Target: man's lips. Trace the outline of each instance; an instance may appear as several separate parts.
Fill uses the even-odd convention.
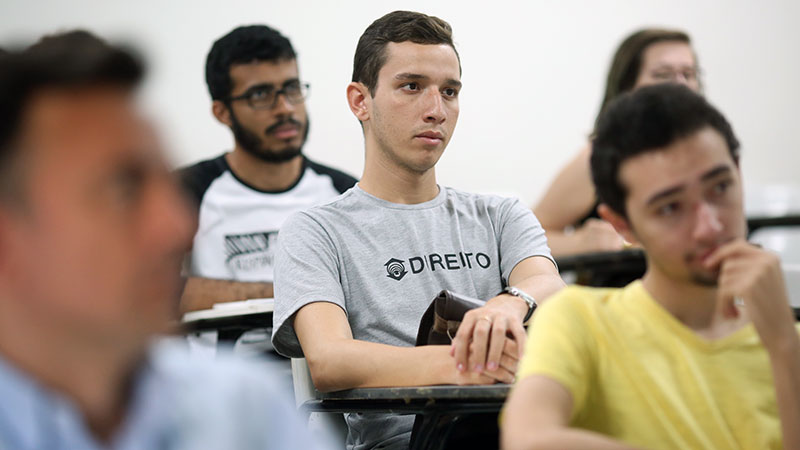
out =
[[[299,127],[292,124],[287,124],[278,127],[270,131],[272,135],[279,139],[290,139],[295,137],[299,135]]]
[[[433,131],[424,132],[419,134],[414,137],[421,140],[425,143],[432,145],[437,145],[443,141],[443,134],[438,132]]]
[[[719,249],[721,245],[715,245],[715,246],[697,251],[691,255],[690,262],[701,265],[702,266],[706,266],[707,262],[712,255]]]

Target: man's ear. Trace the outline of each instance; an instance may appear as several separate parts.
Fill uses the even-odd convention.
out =
[[[214,100],[212,103],[212,112],[216,119],[221,123],[229,127],[232,127],[233,123],[231,119],[231,115],[230,110],[224,102],[220,100]]]
[[[629,243],[638,243],[638,241],[635,234],[626,218],[612,210],[607,204],[601,203],[597,208],[598,215],[604,220],[610,223],[619,234]]]
[[[371,98],[369,91],[365,85],[359,82],[352,82],[347,85],[346,92],[348,106],[359,121],[364,122],[370,118],[370,104]]]

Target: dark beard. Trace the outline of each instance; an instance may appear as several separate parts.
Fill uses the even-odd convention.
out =
[[[277,151],[269,149],[263,149],[261,140],[259,136],[243,128],[231,109],[232,131],[235,139],[241,148],[251,155],[267,163],[280,163],[287,162],[302,154],[302,147],[290,147]],[[293,123],[299,126],[298,122],[292,119],[288,119],[272,125],[265,133],[269,133],[271,128],[275,128],[286,123]],[[303,139],[304,143],[306,139],[310,128],[307,118]]]

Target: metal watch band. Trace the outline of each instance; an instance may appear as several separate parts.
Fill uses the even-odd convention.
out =
[[[523,291],[513,286],[506,286],[501,293],[506,293],[518,297],[524,301],[528,306],[528,311],[523,319],[523,323],[527,323],[530,318],[535,310],[537,306],[536,300],[531,296]]]

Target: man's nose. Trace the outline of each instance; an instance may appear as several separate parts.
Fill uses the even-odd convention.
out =
[[[446,112],[444,106],[444,101],[440,93],[435,89],[431,89],[425,93],[424,101],[426,102],[425,117],[425,121],[431,123],[441,123],[445,121],[446,117]]]
[[[690,81],[689,77],[685,74],[681,72],[677,72],[674,76],[673,80],[675,81],[673,82],[683,85],[688,86],[690,85]]]
[[[701,202],[697,207],[695,228],[694,231],[695,238],[700,238],[713,237],[723,229],[723,225],[720,219],[717,208],[705,202]]]
[[[288,97],[285,93],[281,92],[277,94],[273,104],[272,110],[274,114],[279,115],[287,115],[293,113],[295,109],[295,105],[291,102],[290,102]]]

